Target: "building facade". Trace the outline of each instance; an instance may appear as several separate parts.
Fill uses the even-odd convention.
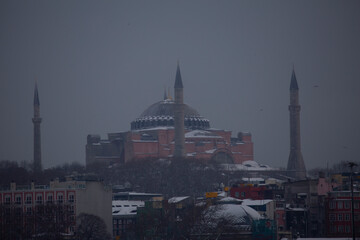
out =
[[[325,200],[325,216],[326,236],[335,238],[338,237],[345,237],[352,238],[352,225],[351,202],[351,195],[350,191],[334,191],[329,193]],[[355,191],[354,194],[354,215],[355,231],[356,237],[360,237],[360,192]]]
[[[66,182],[57,180],[51,181],[49,185],[36,185],[33,183],[29,186],[17,186],[16,183],[11,183],[9,190],[0,191],[0,205],[2,209],[0,219],[1,237],[5,234],[17,234],[15,233],[9,233],[7,229],[15,229],[19,227],[25,229],[25,235],[30,236],[41,234],[44,217],[49,217],[50,211],[52,215],[47,224],[54,220],[54,224],[59,226],[64,225],[58,231],[63,235],[72,235],[76,232],[77,216],[82,213],[92,214],[98,216],[106,223],[108,233],[112,233],[112,210],[111,208],[112,194],[111,188],[106,187],[102,182],[85,178],[67,178]],[[11,235],[9,239],[18,239],[15,235]]]

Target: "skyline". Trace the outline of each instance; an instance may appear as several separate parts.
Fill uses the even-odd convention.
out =
[[[59,2],[53,1],[1,1],[0,6],[0,105],[4,112],[1,122],[0,160],[32,161],[33,151],[33,97],[36,78],[38,83],[40,102],[42,153],[42,161],[44,168],[75,161],[85,164],[85,147],[87,134],[99,134],[104,138],[107,133],[130,130],[130,122],[139,116],[151,104],[162,99],[164,86],[172,88],[175,79],[176,65],[179,59],[184,89],[184,102],[198,110],[200,114],[210,120],[212,127],[230,130],[235,134],[240,131],[248,131],[252,133],[254,145],[254,161],[276,167],[286,167],[290,151],[289,114],[288,108],[291,73],[294,66],[299,86],[301,147],[306,168],[323,167],[342,161],[359,161],[360,154],[356,150],[360,143],[360,113],[358,105],[360,101],[360,45],[360,16],[356,13],[360,6],[359,1],[319,1],[313,2],[291,1],[229,1],[225,2],[207,1],[192,2],[140,1],[103,2],[89,1]]]

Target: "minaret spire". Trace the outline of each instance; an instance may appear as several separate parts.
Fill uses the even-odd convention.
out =
[[[174,88],[177,89],[175,88],[179,88],[183,89],[183,85],[180,71],[179,62],[177,65],[177,69],[176,73],[175,82]]]
[[[183,92],[183,85],[180,70],[179,64],[178,62],[177,67],[174,89],[175,97],[174,116],[175,138],[175,142],[174,157],[177,158],[184,158],[185,156],[185,147],[184,126],[184,113]]]
[[[38,173],[42,171],[41,154],[41,142],[40,125],[42,120],[40,116],[40,106],[39,95],[38,91],[37,82],[35,83],[34,98],[34,116],[32,120],[34,125],[34,154],[33,165],[33,169],[35,173]]]
[[[301,107],[299,104],[299,90],[294,68],[293,69],[291,78],[290,89],[290,103],[289,107],[290,117],[290,152],[287,169],[289,171],[289,175],[297,179],[302,179],[306,178],[306,170],[304,162],[301,151],[300,125],[300,113]]]

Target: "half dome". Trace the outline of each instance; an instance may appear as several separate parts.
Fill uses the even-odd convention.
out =
[[[157,127],[174,127],[174,116],[175,102],[170,99],[166,99],[153,104],[146,109],[140,116],[140,117],[131,122],[131,130],[136,130],[152,128]],[[195,109],[191,107],[184,103],[184,124],[185,128],[190,129],[205,129],[210,128],[210,124],[209,120],[201,116]]]

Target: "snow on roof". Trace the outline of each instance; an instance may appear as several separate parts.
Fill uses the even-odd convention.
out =
[[[249,178],[243,177],[242,179],[243,181],[254,182],[259,182],[266,181],[262,178]]]
[[[259,167],[259,164],[257,162],[250,160],[246,161],[245,160],[242,164],[245,166],[250,167]]]
[[[211,150],[206,150],[205,153],[210,153],[210,154],[214,153],[217,149],[209,149]]]
[[[274,201],[270,199],[260,200],[244,199],[242,203],[242,205],[251,206],[260,205],[264,205],[268,203]]]
[[[251,220],[259,220],[261,217],[259,213],[255,210],[247,206],[236,204],[223,204],[216,213],[216,216],[221,218],[222,217],[226,217],[226,216],[238,218],[242,218],[247,217],[251,218]]]
[[[226,169],[234,171],[241,170],[249,170],[260,171],[270,170],[274,169],[268,166],[269,165],[260,164],[254,161],[252,161],[248,160],[250,161],[245,161],[241,164],[222,164],[222,166]]]
[[[146,129],[131,130],[134,132],[141,132],[146,131],[159,130],[163,130],[174,129],[174,127],[172,126],[157,126],[159,127],[145,128]]]
[[[259,220],[261,217],[259,213],[255,210],[252,208],[245,205],[239,205],[242,206],[248,215],[254,220]]]
[[[220,192],[218,192],[218,197],[225,197],[226,196],[226,192],[224,191]]]
[[[168,202],[169,203],[177,203],[182,201],[190,197],[188,196],[184,196],[180,197],[174,197],[169,199]]]
[[[125,200],[113,200],[112,203],[112,214],[113,216],[124,215],[136,215],[137,213],[137,207],[144,207],[144,201]]]
[[[211,132],[202,130],[194,130],[189,132],[188,131],[185,135],[185,138],[222,138],[222,137],[215,134]]]
[[[236,198],[230,197],[226,197],[221,199],[218,201],[223,203],[226,202],[237,202],[241,203],[243,201],[241,200]]]

